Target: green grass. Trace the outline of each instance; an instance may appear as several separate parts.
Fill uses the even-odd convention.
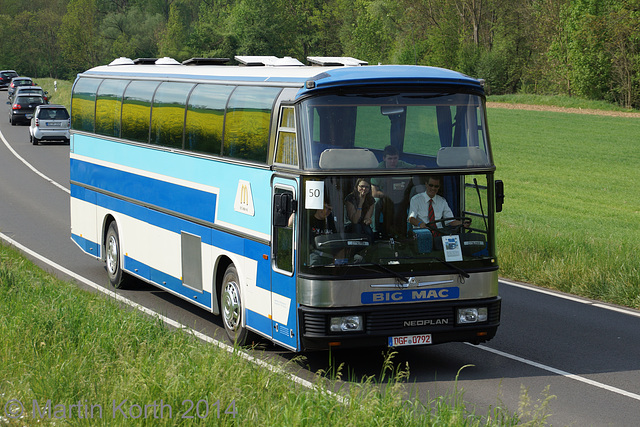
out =
[[[638,226],[640,191],[637,185],[640,180],[640,151],[636,148],[640,119],[546,112],[499,109],[489,109],[488,114],[498,178],[505,181],[506,200],[503,212],[498,215],[498,241],[501,276],[608,302],[640,308],[640,274],[637,255],[640,251],[640,230]]]
[[[608,111],[633,112],[638,110],[627,109],[604,101],[588,100],[578,97],[551,95],[514,94],[513,94],[509,95],[493,95],[488,97],[487,101],[492,102],[552,106],[568,108],[589,109]]]
[[[49,93],[50,103],[63,105],[70,109],[71,94],[71,90],[73,82],[58,79],[48,78],[38,78],[34,79],[35,83],[40,86]],[[57,91],[55,88],[53,83],[57,80]]]
[[[0,405],[0,424],[13,426],[36,425],[154,425],[263,425],[274,426],[315,425],[455,426],[514,425],[522,421],[543,420],[549,415],[543,410],[532,415],[530,408],[544,407],[549,398],[543,396],[543,402],[523,405],[519,416],[504,409],[498,400],[495,408],[483,417],[468,411],[464,404],[462,391],[433,398],[412,394],[408,366],[394,366],[393,353],[388,356],[379,376],[349,383],[348,387],[341,387],[342,366],[330,367],[331,377],[320,371],[316,376],[315,387],[309,388],[296,384],[280,373],[272,372],[213,345],[202,342],[182,331],[167,328],[161,321],[138,312],[102,295],[82,291],[76,285],[58,280],[36,267],[12,250],[0,244]],[[325,391],[337,389],[345,398],[343,402]],[[18,400],[24,409],[22,418],[14,419],[9,416],[20,410]],[[181,418],[192,405],[191,418]],[[51,415],[44,409],[50,399]],[[523,394],[520,402],[529,403],[528,397]],[[292,363],[305,363],[301,358]]]

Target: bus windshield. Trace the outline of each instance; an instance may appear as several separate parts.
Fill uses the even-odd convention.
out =
[[[306,169],[364,169],[382,166],[380,154],[385,147],[392,146],[398,151],[400,159],[395,168],[429,168],[489,167],[492,163],[488,145],[482,96],[473,94],[443,92],[415,93],[343,93],[318,96],[302,102],[300,111],[305,163]],[[367,154],[362,155],[362,150],[371,151]]]
[[[380,274],[399,273],[409,275],[429,275],[443,273],[459,274],[465,270],[492,267],[495,262],[495,243],[493,239],[494,210],[489,206],[488,181],[492,177],[487,174],[453,175],[433,175],[422,173],[399,175],[370,175],[359,177],[336,176],[323,178],[310,177],[306,180],[301,221],[300,263],[302,272],[330,276],[363,275],[363,269]],[[431,196],[436,203],[434,217],[430,220],[426,201]]]

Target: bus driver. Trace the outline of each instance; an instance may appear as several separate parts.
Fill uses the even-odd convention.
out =
[[[441,178],[432,176],[428,178],[425,192],[419,193],[415,195],[411,198],[409,210],[408,221],[413,227],[420,228],[429,228],[433,230],[444,227],[443,221],[437,221],[446,218],[451,218],[454,216],[445,198],[437,194],[441,184]],[[446,225],[454,226],[462,224],[459,220],[451,220],[446,222]]]

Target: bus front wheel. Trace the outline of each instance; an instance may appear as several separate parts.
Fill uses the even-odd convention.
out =
[[[124,282],[124,276],[121,264],[120,254],[120,246],[118,230],[115,221],[110,223],[107,233],[105,243],[106,267],[110,283],[115,288],[123,288]]]
[[[222,320],[229,340],[239,346],[245,346],[249,340],[250,333],[243,325],[244,308],[242,304],[238,274],[235,266],[231,265],[226,269],[223,279],[220,297]]]

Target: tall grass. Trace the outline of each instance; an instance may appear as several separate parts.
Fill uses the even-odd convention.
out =
[[[36,78],[34,80],[37,85],[41,86],[44,90],[48,92],[50,103],[55,104],[60,104],[66,106],[69,110],[71,101],[71,90],[73,82],[64,80],[49,78]]]
[[[60,281],[42,271],[10,249],[0,245],[0,392],[0,424],[13,426],[36,425],[154,425],[246,425],[253,424],[275,426],[312,425],[397,425],[446,426],[515,425],[522,421],[546,419],[547,414],[534,414],[520,408],[520,415],[508,411],[499,404],[483,417],[465,408],[462,390],[436,397],[419,396],[412,392],[408,367],[395,366],[392,353],[388,355],[380,376],[352,382],[345,388],[340,381],[342,367],[331,368],[331,377],[319,371],[314,388],[307,388],[292,382],[285,376],[260,367],[215,346],[202,342],[181,331],[169,329],[159,321],[102,296],[82,291],[73,284]],[[342,399],[328,393],[328,389],[337,390]]]
[[[640,192],[637,184],[640,180],[640,152],[637,148],[637,138],[640,119],[504,109],[489,109],[488,113],[498,177],[505,181],[506,200],[504,210],[498,217],[498,241],[502,276],[604,301],[640,308],[640,273],[637,255],[640,251],[640,229],[638,225]]]

